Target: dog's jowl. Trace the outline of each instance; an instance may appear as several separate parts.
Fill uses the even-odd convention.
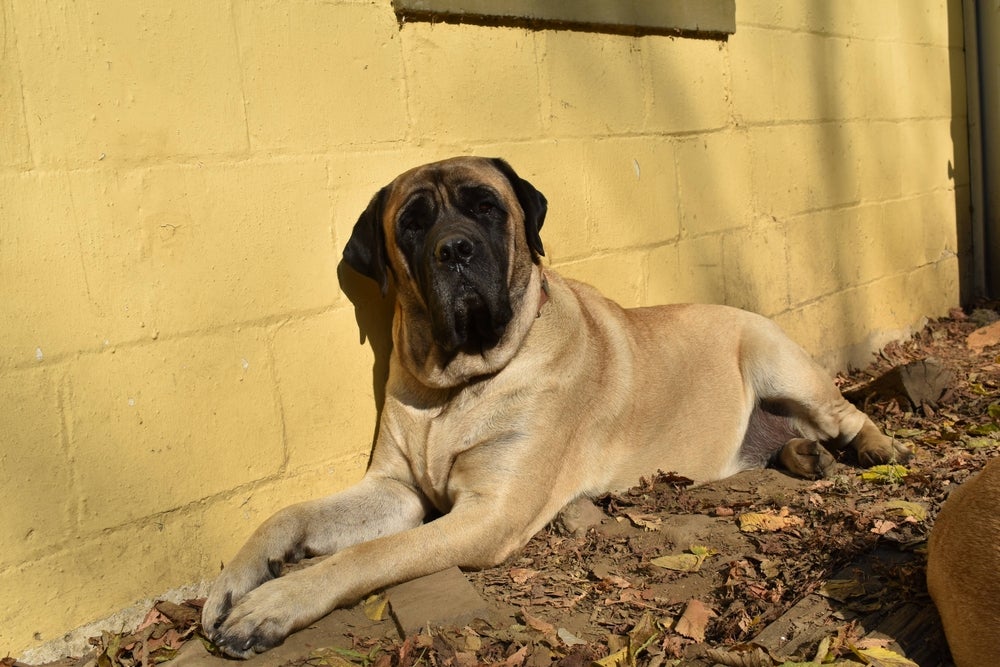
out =
[[[290,633],[376,589],[453,566],[482,568],[502,562],[574,499],[624,489],[662,469],[704,483],[777,459],[795,474],[820,477],[833,462],[826,446],[852,446],[863,465],[886,462],[908,454],[841,396],[828,376],[768,318],[724,306],[685,305],[624,309],[586,285],[564,278],[541,264],[544,249],[540,234],[547,208],[546,198],[502,160],[464,157],[426,165],[404,173],[378,192],[360,217],[344,250],[344,261],[395,298],[389,378],[376,446],[365,478],[346,491],[279,511],[256,531],[215,581],[203,611],[203,625],[217,645],[233,656],[245,657],[280,643]],[[309,556],[327,556],[320,563],[277,578],[281,564]]]

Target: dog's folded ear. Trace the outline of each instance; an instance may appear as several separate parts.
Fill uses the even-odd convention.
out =
[[[527,241],[535,256],[544,256],[544,250],[540,236],[540,230],[543,224],[547,211],[547,201],[543,194],[527,181],[519,177],[510,165],[505,161],[499,158],[493,158],[492,163],[509,181],[517,197],[524,214],[524,222]]]
[[[354,226],[351,236],[344,248],[343,255],[344,260],[352,269],[378,283],[383,297],[387,293],[388,283],[388,273],[386,255],[385,236],[382,223],[384,205],[388,190],[388,186],[381,189],[371,200],[365,211],[361,214]]]

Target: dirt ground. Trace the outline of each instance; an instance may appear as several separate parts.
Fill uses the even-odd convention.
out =
[[[662,472],[628,493],[604,496],[583,513],[592,524],[572,534],[560,521],[541,532],[519,553],[500,566],[465,575],[491,613],[488,618],[399,634],[392,620],[393,592],[353,611],[372,621],[366,626],[345,625],[340,635],[299,655],[275,654],[274,665],[458,665],[735,665],[748,667],[797,664],[950,665],[947,648],[924,584],[925,544],[935,516],[946,495],[1000,452],[1000,348],[987,325],[998,319],[994,310],[982,309],[931,322],[910,340],[893,343],[874,356],[870,367],[836,378],[843,391],[890,434],[910,446],[916,456],[903,467],[858,468],[846,451],[832,476],[818,481],[797,479],[775,470],[751,471],[697,488],[681,478]],[[198,601],[155,609],[137,631],[93,639],[94,653],[59,665],[131,666],[168,660],[178,652],[210,651],[197,626]],[[901,366],[929,359],[916,380],[890,382]]]

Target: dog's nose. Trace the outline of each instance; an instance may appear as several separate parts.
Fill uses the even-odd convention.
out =
[[[475,246],[473,242],[465,236],[458,234],[450,234],[440,239],[435,247],[435,256],[438,262],[450,266],[455,266],[468,263],[475,253]]]

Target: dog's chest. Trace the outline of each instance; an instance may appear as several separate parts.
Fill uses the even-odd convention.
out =
[[[389,426],[392,438],[409,464],[411,475],[416,484],[439,511],[450,511],[454,498],[449,484],[456,459],[471,449],[491,440],[495,429],[488,415],[488,407],[472,392],[463,391],[448,400],[427,405],[402,405],[392,411],[393,417]]]

